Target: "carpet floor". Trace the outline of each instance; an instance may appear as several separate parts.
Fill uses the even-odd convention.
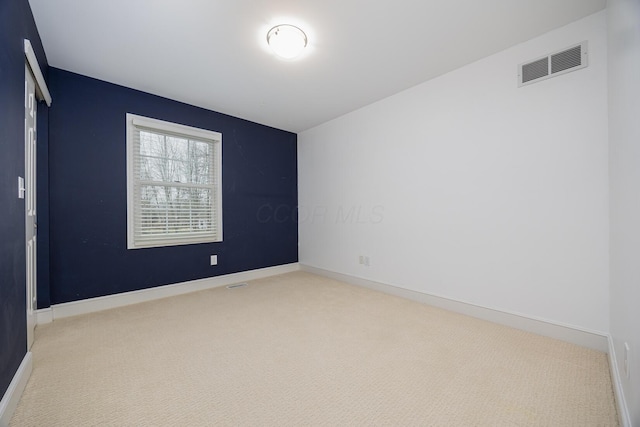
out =
[[[303,272],[297,272],[250,282],[248,286],[231,289],[220,288],[59,320],[37,327],[33,350],[34,370],[9,426],[452,426],[618,426],[607,356],[603,353]]]

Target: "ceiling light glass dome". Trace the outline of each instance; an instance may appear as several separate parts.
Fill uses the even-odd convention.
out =
[[[299,55],[307,45],[307,36],[301,29],[296,26],[285,24],[275,26],[268,31],[267,36],[267,42],[275,54],[284,59],[293,59]]]

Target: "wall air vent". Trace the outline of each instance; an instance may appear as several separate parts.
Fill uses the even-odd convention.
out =
[[[583,68],[588,65],[587,40],[581,43],[570,47],[561,51],[550,54],[532,61],[520,64],[518,67],[518,85],[521,86],[533,83]]]
[[[545,77],[549,75],[549,59],[550,58],[547,57],[522,65],[521,74],[521,84],[523,84]]]

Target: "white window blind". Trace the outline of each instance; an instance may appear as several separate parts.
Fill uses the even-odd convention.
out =
[[[222,241],[221,181],[221,151],[222,137],[220,133],[127,114],[128,245],[129,249]]]

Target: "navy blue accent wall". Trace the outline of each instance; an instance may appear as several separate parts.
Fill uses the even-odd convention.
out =
[[[47,73],[47,62],[29,5],[27,0],[1,0],[0,5],[0,396],[4,395],[26,352],[25,221],[24,200],[17,198],[17,184],[18,176],[24,176],[24,96],[25,60],[23,39],[28,38],[31,42],[45,77]],[[45,124],[47,109],[39,109],[40,119]],[[46,141],[46,128],[39,127],[40,136]]]
[[[55,102],[50,110],[49,127],[50,254],[50,303],[55,304],[294,262],[298,259],[296,211],[297,201],[297,136],[291,133],[50,67],[49,73],[50,89]],[[126,133],[125,116],[127,112],[223,133],[223,242],[158,248],[128,250],[126,239]],[[210,266],[209,259],[212,254],[218,254],[218,266]]]

